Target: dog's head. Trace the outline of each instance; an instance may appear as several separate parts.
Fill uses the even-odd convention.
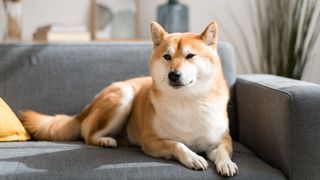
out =
[[[221,64],[220,59],[217,53],[218,29],[216,22],[211,22],[201,34],[187,33],[176,33],[168,34],[157,22],[151,22],[151,31],[154,48],[151,58],[150,68],[155,87],[162,92],[166,92],[171,94],[182,93],[195,93],[197,94],[205,91],[213,85],[216,73],[221,73]]]

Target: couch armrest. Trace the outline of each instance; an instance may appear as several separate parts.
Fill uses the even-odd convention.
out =
[[[238,112],[239,128],[239,140],[253,150],[259,157],[285,173],[288,178],[293,179],[320,179],[320,86],[315,84],[271,75],[242,75],[238,77],[236,84],[236,92]]]

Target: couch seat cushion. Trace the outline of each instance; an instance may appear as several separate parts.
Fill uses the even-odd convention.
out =
[[[215,171],[212,163],[210,163],[210,168],[205,171],[195,171],[187,169],[178,162],[174,160],[168,160],[146,156],[138,147],[119,147],[115,149],[108,149],[87,145],[82,142],[34,142],[12,142],[0,143],[0,179],[5,179],[9,180],[14,179],[60,179],[78,179],[139,179],[223,179]],[[238,165],[241,173],[231,179],[285,179],[284,175],[279,171],[258,158],[248,149],[240,143],[234,142],[234,155],[233,159]]]

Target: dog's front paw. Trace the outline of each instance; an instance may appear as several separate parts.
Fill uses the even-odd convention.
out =
[[[186,166],[187,167],[194,170],[205,170],[207,169],[209,165],[207,161],[202,157],[193,152],[192,152],[184,154],[180,159],[179,157],[180,162]]]
[[[118,145],[117,144],[116,140],[110,137],[101,137],[99,140],[99,145],[103,147],[109,147],[114,148]]]
[[[237,174],[238,172],[238,168],[236,164],[230,160],[219,160],[221,161],[216,161],[215,164],[217,171],[220,175],[225,176],[233,176]]]

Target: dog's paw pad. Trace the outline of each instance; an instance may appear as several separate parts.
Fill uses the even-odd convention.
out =
[[[205,170],[207,169],[209,165],[207,161],[202,157],[194,153],[193,154],[189,154],[187,155],[182,159],[181,160],[182,163],[187,167],[194,170]]]
[[[116,140],[110,137],[101,137],[99,140],[99,144],[100,146],[108,148],[109,147],[113,148],[117,147],[117,143]]]
[[[237,174],[239,170],[238,169],[238,168],[236,164],[230,160],[220,160],[215,163],[216,168],[218,173],[223,176],[233,176]]]

